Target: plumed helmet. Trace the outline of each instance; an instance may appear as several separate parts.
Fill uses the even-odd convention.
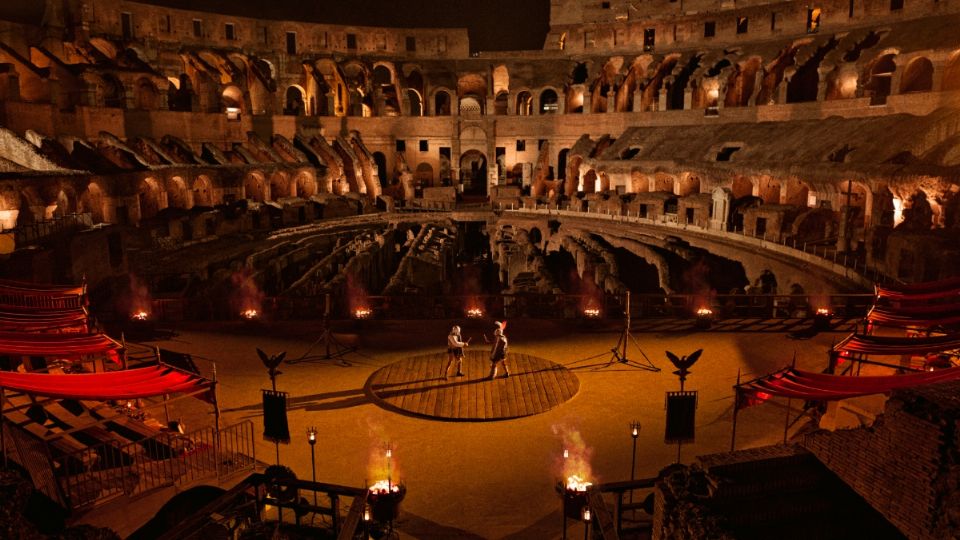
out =
[[[461,331],[460,327],[455,325],[455,326],[452,327],[451,332],[453,334],[459,335],[461,332]]]

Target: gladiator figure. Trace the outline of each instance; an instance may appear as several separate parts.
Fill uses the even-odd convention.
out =
[[[447,351],[449,359],[444,371],[444,378],[449,379],[449,371],[455,359],[457,363],[457,371],[456,376],[459,377],[465,375],[462,371],[462,363],[464,356],[463,348],[469,345],[469,340],[466,342],[462,341],[461,330],[459,326],[453,326],[448,336],[448,346]]]
[[[505,372],[505,378],[510,375],[508,366],[506,360],[508,349],[508,341],[504,333],[506,322],[496,322],[496,328],[494,332],[494,337],[490,354],[491,368],[488,379],[493,380],[496,376],[500,364],[502,364]]]

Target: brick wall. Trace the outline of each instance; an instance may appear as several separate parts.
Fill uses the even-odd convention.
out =
[[[939,425],[920,418],[903,410],[900,401],[891,399],[884,414],[871,427],[846,430],[813,432],[805,437],[801,444],[810,451],[825,465],[911,539],[926,539],[943,538],[935,533],[933,525],[938,506],[933,484],[939,473],[942,429]]]

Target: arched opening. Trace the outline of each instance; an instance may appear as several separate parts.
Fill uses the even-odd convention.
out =
[[[103,93],[103,104],[105,107],[126,108],[126,98],[124,86],[119,79],[112,75],[107,74],[103,74],[102,77],[104,84],[102,91]]]
[[[757,76],[761,63],[760,58],[753,58],[740,64],[737,64],[734,72],[728,80],[726,91],[724,97],[724,107],[747,106],[755,88]]]
[[[406,91],[407,98],[409,105],[410,116],[423,116],[423,106],[420,93],[416,90],[409,88]]]
[[[464,195],[472,195],[479,196],[487,194],[487,160],[484,154],[477,150],[469,150],[460,156],[460,180]]]
[[[887,99],[891,92],[892,77],[896,67],[894,60],[895,54],[887,54],[876,60],[870,70],[870,77],[864,87],[869,93],[871,99],[870,104],[875,105],[885,104]]]
[[[558,179],[562,180],[566,179],[567,173],[567,158],[569,153],[569,149],[561,149],[558,155]]]
[[[559,102],[557,93],[552,89],[545,89],[540,95],[539,114],[550,114],[557,113],[559,109],[558,104]]]
[[[583,158],[579,155],[575,155],[571,159],[568,154],[568,161],[566,169],[565,189],[564,187],[565,195],[569,197],[575,195],[580,189],[580,167]]]
[[[207,207],[211,207],[215,204],[214,200],[212,183],[209,177],[205,175],[200,175],[193,181],[193,198],[194,206]]]
[[[378,85],[388,85],[392,84],[392,74],[389,68],[381,64],[374,67],[372,76],[373,84]]]
[[[242,113],[244,109],[243,104],[243,92],[236,86],[231,85],[224,88],[221,97],[223,108],[232,108],[237,109]]]
[[[650,189],[650,181],[649,176],[645,174],[639,169],[635,169],[631,171],[631,182],[632,192],[637,193],[647,193]]]
[[[305,92],[303,88],[297,85],[292,85],[287,88],[285,95],[284,112],[285,115],[300,116],[305,114]]]
[[[159,92],[153,82],[146,78],[142,78],[138,80],[136,87],[136,108],[143,110],[155,110],[159,108],[160,104]]]
[[[186,209],[190,207],[187,188],[185,181],[180,177],[174,177],[169,180],[167,187],[167,191],[168,207]]]
[[[375,165],[377,169],[379,181],[382,188],[386,188],[390,183],[387,173],[387,164],[385,155],[379,151],[372,154]]]
[[[779,182],[768,176],[761,178],[758,183],[758,195],[764,204],[779,204],[780,200],[781,186]]]
[[[141,180],[138,191],[139,209],[141,221],[156,216],[158,212],[162,209],[161,202],[161,191],[159,183],[152,177]]]
[[[62,217],[69,214],[73,214],[77,212],[77,206],[75,197],[72,188],[66,187],[67,188],[58,190],[56,197],[56,202],[52,211],[52,217]]]
[[[701,182],[699,177],[692,174],[682,176],[678,182],[677,191],[676,190],[677,195],[683,197],[700,193],[701,187]]]
[[[296,187],[296,193],[298,197],[306,199],[316,194],[318,190],[316,179],[312,173],[305,171],[301,171],[295,176],[294,183]]]
[[[944,70],[942,83],[941,87],[943,91],[960,90],[960,52],[955,52],[950,58],[946,64]]]
[[[494,105],[495,109],[493,114],[500,115],[504,115],[508,114],[508,99],[509,95],[506,91],[502,91],[496,95]]]
[[[434,168],[428,163],[423,162],[417,165],[415,172],[415,180],[416,184],[422,187],[434,187]]]
[[[441,90],[437,92],[434,97],[434,116],[451,116],[451,100],[450,93]]]
[[[597,181],[598,177],[596,171],[590,168],[583,176],[583,180],[582,185],[580,191],[583,191],[585,193],[592,193],[596,192],[597,186]]]
[[[741,176],[737,176],[733,181],[731,185],[731,193],[734,199],[738,199],[749,196],[752,196],[753,192],[753,183],[748,178]]]
[[[473,95],[467,95],[460,98],[459,111],[460,115],[466,116],[473,115],[475,116],[483,114],[483,107],[478,97]]]
[[[653,191],[674,193],[675,178],[673,176],[663,173],[654,173]]]
[[[801,207],[808,207],[810,190],[804,182],[794,179],[787,182],[785,204]]]
[[[928,59],[921,56],[910,61],[905,69],[901,80],[900,93],[923,92],[931,91],[933,84],[933,63]]]
[[[19,212],[16,221],[17,228],[22,228],[31,225],[37,221],[40,221],[35,213],[37,211],[42,211],[42,206],[37,201],[33,201],[34,197],[31,196],[26,190],[20,192],[19,197]]]
[[[80,211],[90,213],[93,224],[105,222],[104,201],[103,193],[99,186],[94,183],[89,183],[85,192],[81,195],[80,202]]]
[[[495,95],[499,95],[501,93],[509,93],[509,73],[508,68],[504,65],[500,65],[493,69],[492,75],[493,87],[493,91]]]
[[[532,96],[530,92],[526,91],[522,91],[517,95],[516,108],[516,114],[519,116],[527,116],[532,114]]]
[[[291,192],[288,178],[286,174],[280,171],[273,173],[270,177],[270,200],[276,201],[285,198],[293,196]]]
[[[251,172],[246,175],[244,182],[244,198],[260,203],[268,200],[267,186],[264,175],[259,172]]]
[[[598,175],[597,187],[597,191],[602,193],[610,190],[610,180],[608,174],[605,172],[600,172]]]
[[[576,86],[572,86],[568,88],[566,95],[565,111],[568,113],[583,113],[584,99],[584,95],[582,87]]]

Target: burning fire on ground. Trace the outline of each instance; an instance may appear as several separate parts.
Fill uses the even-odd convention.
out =
[[[131,320],[138,321],[145,321],[149,319],[150,313],[151,300],[148,287],[135,276],[131,274],[129,278],[130,297],[129,298],[129,311]]]
[[[368,308],[364,307],[359,307],[354,310],[354,317],[357,319],[365,319],[369,318],[372,314],[372,310]]]
[[[249,321],[259,318],[263,312],[261,308],[264,296],[257,283],[250,269],[246,268],[234,273],[231,277],[234,293],[230,301],[242,318]]]
[[[585,443],[577,430],[564,426],[553,426],[553,432],[561,438],[564,450],[560,466],[565,489],[569,491],[586,491],[592,484],[591,480],[593,476],[590,461],[593,452]]]
[[[369,492],[376,494],[381,495],[389,493],[399,493],[401,487],[397,484],[388,482],[385,478],[384,480],[379,480],[369,487]]]
[[[149,317],[149,313],[143,309],[136,311],[131,315],[131,319],[138,321],[146,321]]]
[[[704,307],[700,307],[702,308],[697,309],[696,314],[699,317],[707,317],[712,316],[713,312],[710,308]]]
[[[588,307],[583,310],[584,315],[588,318],[599,318],[600,314],[600,309],[592,307]]]
[[[478,307],[468,308],[466,312],[468,318],[482,318],[484,315],[484,311]]]
[[[255,309],[246,309],[241,311],[241,315],[244,319],[249,320],[253,320],[259,317],[259,312]]]
[[[816,309],[816,315],[822,317],[827,317],[832,315],[831,311],[827,308],[822,307]]]

